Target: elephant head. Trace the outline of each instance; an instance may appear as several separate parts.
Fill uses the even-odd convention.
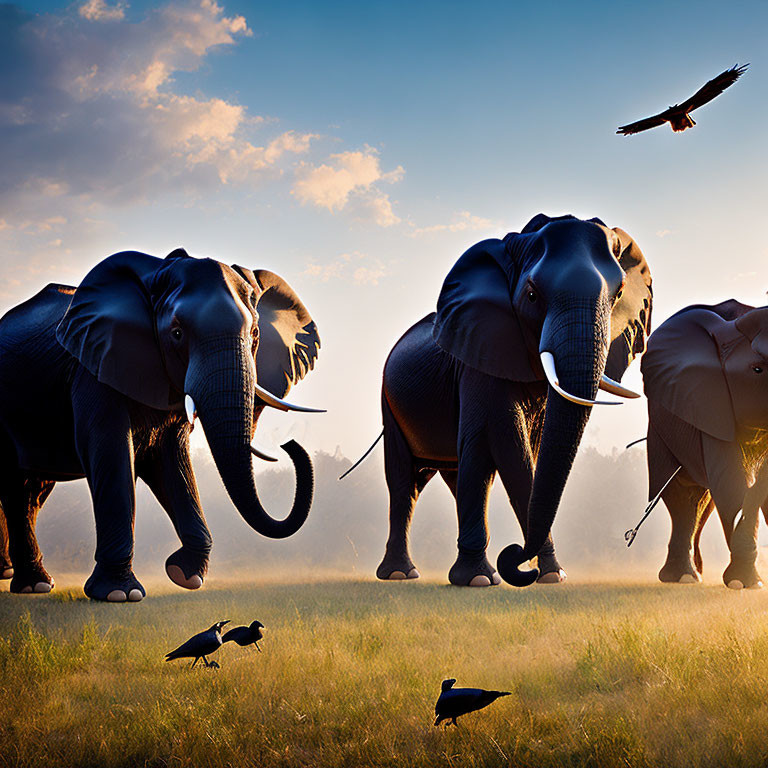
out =
[[[481,242],[463,255],[446,278],[439,300],[434,336],[440,346],[466,364],[490,375],[519,382],[549,381],[546,408],[528,514],[524,548],[512,544],[499,555],[498,572],[507,581],[520,587],[535,581],[537,571],[521,572],[517,566],[537,553],[549,534],[571,466],[599,387],[619,395],[639,397],[617,384],[632,359],[645,349],[645,338],[650,331],[652,294],[650,270],[638,246],[624,230],[607,228],[598,218],[585,221],[569,216],[553,218],[538,214],[518,233],[511,233],[502,241]]]
[[[185,412],[192,424],[198,414],[221,478],[236,508],[251,527],[267,537],[282,538],[294,534],[307,518],[313,494],[313,474],[309,456],[293,440],[282,446],[295,464],[297,479],[296,495],[289,516],[278,522],[260,504],[253,473],[251,444],[258,417],[266,405],[286,410],[304,410],[282,399],[292,384],[300,380],[314,365],[320,342],[314,322],[299,299],[286,282],[272,272],[229,266],[210,259],[196,259],[179,248],[163,259],[136,252],[123,252],[110,256],[90,271],[76,290],[69,307],[57,330],[58,341],[98,379],[129,398],[155,410]]]
[[[701,467],[701,476],[693,479],[711,490],[714,502],[724,519],[735,515],[741,507],[749,482],[750,466],[744,447],[750,445],[759,431],[768,429],[768,307],[755,308],[730,300],[714,306],[698,305],[685,308],[664,322],[651,337],[642,365],[645,392],[650,402],[655,402],[701,432],[701,457],[693,460],[682,454],[675,457],[691,472],[691,467]],[[688,448],[698,452],[698,445]]]

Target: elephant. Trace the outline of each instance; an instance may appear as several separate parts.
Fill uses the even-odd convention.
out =
[[[409,554],[408,533],[415,502],[427,482],[439,471],[455,498],[458,516],[458,556],[449,573],[449,583],[459,586],[490,586],[505,581],[518,586],[566,579],[555,553],[550,531],[574,457],[599,388],[627,397],[640,397],[618,383],[633,358],[643,352],[651,321],[652,283],[649,266],[635,241],[621,228],[610,229],[599,219],[581,220],[570,215],[551,218],[539,213],[519,232],[477,243],[460,257],[444,281],[435,311],[416,323],[397,342],[387,358],[383,372],[382,407],[386,483],[389,491],[389,532],[385,554],[376,572],[379,579],[411,579],[420,576]],[[501,552],[495,571],[486,558],[488,539],[486,515],[488,494],[497,471],[523,531],[526,546],[512,545]],[[538,568],[523,572],[517,566],[536,557]]]
[[[647,458],[650,496],[660,495],[671,515],[672,527],[666,562],[659,573],[661,582],[700,583],[703,567],[699,543],[703,526],[715,507],[718,512],[732,558],[722,577],[726,585],[733,588],[758,587],[763,584],[756,568],[758,508],[768,509],[768,372],[768,307],[755,308],[731,299],[715,305],[691,305],[671,316],[652,334],[641,367],[648,406]],[[678,466],[679,473],[663,488]],[[739,510],[743,515],[735,525]]]
[[[166,575],[181,588],[198,589],[206,576],[212,541],[202,510],[189,452],[189,436],[198,415],[215,463],[232,503],[251,528],[270,538],[284,538],[297,532],[307,518],[313,498],[313,468],[307,452],[293,439],[281,446],[292,460],[296,474],[296,493],[290,513],[284,520],[273,519],[259,502],[251,456],[277,460],[251,445],[259,416],[267,406],[285,410],[315,410],[293,405],[282,398],[314,366],[320,344],[316,325],[293,289],[277,274],[190,256],[181,248],[162,258],[134,251],[117,252],[97,264],[76,288],[53,283],[0,318],[0,500],[9,538],[0,553],[0,567],[14,593],[49,592],[55,583],[45,569],[34,531],[37,514],[57,481],[87,477],[96,525],[95,566],[83,589],[89,598],[114,602],[139,601],[147,594],[132,571],[136,477],[143,479],[171,519],[182,546],[166,560]]]

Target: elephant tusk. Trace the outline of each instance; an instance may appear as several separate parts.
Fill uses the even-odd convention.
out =
[[[250,447],[250,451],[257,457],[263,460],[271,462],[277,462],[278,458],[258,448],[251,444]]]
[[[191,396],[187,394],[184,401],[185,409],[188,420],[190,424],[194,429],[194,423],[197,416],[197,410],[194,402]]]
[[[578,397],[569,393],[560,387],[556,371],[554,356],[549,352],[540,352],[541,363],[547,379],[550,385],[556,392],[569,401],[579,404],[588,406],[599,405],[618,405],[622,404],[621,402],[603,401],[594,400]]]
[[[291,411],[315,413],[322,413],[327,411],[324,409],[316,409],[304,406],[300,406],[292,404],[275,396],[257,384],[255,385],[255,394],[267,405],[283,411]]]
[[[602,390],[618,396],[633,399],[642,397],[641,395],[629,389],[624,387],[618,382],[605,375],[602,375],[599,387]]]

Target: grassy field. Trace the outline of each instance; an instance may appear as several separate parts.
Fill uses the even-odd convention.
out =
[[[765,766],[768,754],[768,591],[733,593],[718,585],[692,586],[570,584],[526,589],[460,590],[435,582],[392,584],[342,580],[302,584],[211,584],[195,595],[157,591],[139,605],[93,604],[77,589],[57,589],[50,597],[0,595],[0,766],[6,766],[490,766]],[[220,618],[246,624],[257,617],[268,627],[261,654],[229,644],[216,654],[221,670],[189,669],[180,662],[164,663],[163,654]],[[457,677],[458,684],[510,690],[513,695],[459,721],[459,728],[433,728],[433,709],[442,678]]]

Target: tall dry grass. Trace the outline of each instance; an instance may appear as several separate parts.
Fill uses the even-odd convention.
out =
[[[139,605],[101,605],[86,601],[79,590],[58,591],[47,597],[0,596],[0,766],[532,766],[764,766],[768,760],[768,593],[733,593],[720,586],[600,585],[462,590],[435,583],[390,584],[340,581],[310,584],[212,585],[199,594],[156,593]],[[189,669],[181,662],[164,663],[163,655],[190,635],[226,617],[242,624],[257,618],[268,626],[262,653],[227,645],[216,654],[221,670]],[[511,690],[513,695],[459,721],[459,728],[433,728],[433,708],[442,678],[456,677],[459,684]]]

